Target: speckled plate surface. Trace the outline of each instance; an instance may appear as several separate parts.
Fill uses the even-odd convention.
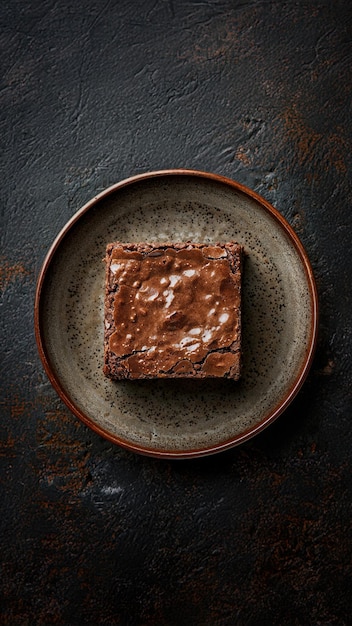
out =
[[[73,216],[54,242],[43,265],[38,281],[35,306],[35,330],[40,355],[51,382],[71,411],[102,436],[133,451],[165,458],[187,458],[218,452],[247,440],[275,420],[289,404],[300,388],[311,364],[317,334],[317,297],[315,284],[308,258],[298,238],[281,215],[268,203],[252,191],[226,178],[197,171],[172,170],[140,175],[123,181],[101,193]],[[243,287],[243,371],[241,381],[191,380],[131,381],[111,382],[102,374],[103,352],[104,257],[106,242],[115,241],[179,241],[210,242],[234,240],[244,245],[247,255]]]

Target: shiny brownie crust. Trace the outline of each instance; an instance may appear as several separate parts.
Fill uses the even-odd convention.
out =
[[[112,379],[205,378],[222,378],[239,379],[241,371],[241,304],[243,247],[234,242],[210,244],[186,243],[124,243],[116,242],[107,244],[106,253],[104,344],[104,374]]]

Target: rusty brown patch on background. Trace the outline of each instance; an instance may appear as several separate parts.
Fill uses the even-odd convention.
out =
[[[25,267],[23,263],[17,262],[19,263],[10,264],[5,258],[1,258],[0,265],[0,291],[4,291],[8,286],[9,284],[17,279],[23,279],[31,274],[30,270]]]
[[[316,371],[317,376],[330,376],[334,373],[336,366],[335,362],[334,360],[330,358],[327,362],[322,369]]]
[[[292,224],[293,227],[297,233],[301,233],[305,231],[304,230],[305,217],[302,213],[296,212],[293,217]]]
[[[243,146],[240,146],[237,150],[235,155],[237,160],[241,161],[244,165],[249,166],[251,163],[251,159],[248,153]]]
[[[12,451],[15,445],[15,440],[12,434],[13,433],[7,432],[5,436],[2,436],[1,440],[0,451],[0,456],[9,458],[9,456],[14,457],[16,456],[15,452],[10,452],[10,448]]]
[[[45,418],[37,421],[36,433],[38,449],[38,458],[41,463],[41,473],[40,480],[49,485],[53,485],[60,491],[78,495],[81,490],[87,485],[89,471],[87,465],[89,458],[85,443],[81,441],[77,432],[81,425],[64,407],[45,410]]]
[[[335,132],[328,135],[318,132],[306,124],[302,114],[298,109],[296,102],[283,112],[283,118],[286,129],[287,137],[295,144],[297,159],[300,165],[310,166],[314,163],[316,165],[321,162],[326,173],[332,166],[338,173],[342,174],[346,173],[347,169],[345,158],[347,147],[346,142],[341,134]],[[307,171],[307,176],[312,178],[312,173]],[[317,159],[318,147],[319,145],[319,162]]]
[[[303,117],[297,108],[296,103],[294,105],[286,109],[283,114],[285,124],[288,137],[295,143],[297,150],[297,154],[300,164],[310,163],[314,157],[314,150],[322,138],[322,135],[307,127],[304,123]]]
[[[342,135],[342,128],[339,134],[335,133],[327,137],[328,144],[329,156],[331,163],[339,173],[344,174],[347,172],[347,168],[345,160],[345,155],[348,150],[347,143]]]
[[[28,404],[32,405],[32,403],[25,402],[23,398],[21,398],[18,394],[14,396],[13,397],[10,402],[10,414],[12,419],[15,419],[22,416],[25,413],[26,409],[31,408],[31,405],[29,408]]]
[[[86,488],[89,481],[89,471],[87,465],[90,457],[85,444],[79,434],[79,430],[84,427],[78,419],[55,398],[39,393],[34,400],[25,400],[16,386],[8,390],[8,397],[1,403],[3,409],[14,422],[35,419],[36,453],[39,464],[34,469],[40,482],[50,487],[54,485],[56,490],[78,496],[82,489]],[[2,437],[2,447],[6,452],[6,456],[13,456],[11,450],[23,439],[24,435],[14,437],[10,431]]]
[[[257,9],[251,6],[248,11],[245,10],[239,13],[235,18],[225,15],[214,21],[215,29],[210,32],[207,24],[199,26],[199,35],[196,39],[196,43],[192,45],[192,48],[180,52],[178,56],[180,60],[185,60],[200,65],[212,61],[227,60],[229,56],[234,54],[241,58],[252,55],[256,49],[255,41],[253,37],[253,25],[257,23]]]

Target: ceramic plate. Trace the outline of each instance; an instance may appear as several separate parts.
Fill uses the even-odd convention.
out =
[[[315,283],[307,256],[298,238],[282,216],[267,202],[252,191],[226,178],[202,172],[183,170],[169,170],[136,176],[111,187],[93,199],[74,215],[53,243],[42,268],[38,281],[35,308],[35,326],[39,353],[52,384],[71,411],[96,432],[114,442],[136,452],[167,458],[188,458],[218,452],[247,440],[272,422],[288,405],[302,385],[312,361],[317,332],[317,299]],[[110,381],[102,374],[103,348],[104,256],[106,243],[113,241],[176,241],[213,242],[234,240],[244,245],[247,254],[243,286],[243,372],[240,382],[211,380]]]

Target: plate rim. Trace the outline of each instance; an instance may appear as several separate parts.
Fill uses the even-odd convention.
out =
[[[180,168],[172,168],[140,173],[124,179],[108,187],[91,199],[75,212],[59,232],[50,247],[43,261],[37,280],[34,307],[34,328],[37,347],[42,364],[50,382],[61,399],[73,414],[92,430],[105,439],[130,451],[151,457],[167,459],[189,459],[212,455],[237,446],[254,437],[275,421],[286,409],[299,392],[310,370],[317,344],[319,309],[317,287],[312,267],[305,249],[299,238],[284,216],[269,202],[255,191],[240,183],[222,175],[201,170]],[[310,326],[310,335],[305,354],[305,358],[293,383],[277,405],[257,424],[225,441],[205,447],[186,450],[175,450],[152,448],[127,441],[115,435],[92,420],[76,405],[65,391],[50,362],[42,332],[41,307],[41,297],[45,281],[53,258],[64,238],[74,225],[93,207],[103,199],[116,192],[137,182],[170,176],[179,177],[185,176],[206,179],[223,184],[250,197],[255,201],[280,224],[294,246],[303,264],[310,296],[312,311],[312,320]]]

